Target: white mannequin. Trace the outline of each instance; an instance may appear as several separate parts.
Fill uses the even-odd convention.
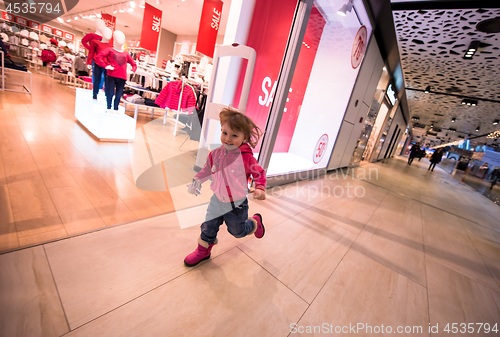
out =
[[[119,31],[115,31],[113,35],[114,42],[114,46],[113,49],[115,49],[117,51],[122,52],[123,50],[123,46],[125,42],[125,36],[123,32]],[[115,68],[113,66],[109,65],[105,67],[107,68],[105,69],[112,70]]]
[[[103,28],[106,28],[105,22],[104,21],[100,19],[96,19],[95,22],[96,32],[95,34],[103,36],[102,34]]]
[[[101,29],[102,41],[104,43],[108,43],[112,36],[112,32],[110,28],[109,27],[105,27]]]

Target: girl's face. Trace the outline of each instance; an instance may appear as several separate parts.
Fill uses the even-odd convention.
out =
[[[222,125],[221,130],[221,141],[224,146],[228,149],[235,148],[239,147],[243,142],[247,141],[247,140],[243,132],[237,131],[231,129],[228,123],[226,123]]]

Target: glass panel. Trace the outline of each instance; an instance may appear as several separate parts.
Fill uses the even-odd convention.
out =
[[[372,158],[372,153],[374,149],[377,144],[376,143],[382,127],[383,127],[389,108],[387,104],[383,103],[380,108],[369,138],[364,155],[364,159],[370,161],[370,158]]]
[[[351,167],[354,164],[358,163],[366,158],[363,154],[368,153],[366,150],[369,138],[373,130],[373,127],[379,111],[382,102],[384,98],[385,90],[390,79],[387,70],[384,70],[378,83],[370,109],[368,114],[365,119],[363,127],[356,147],[350,162]]]
[[[359,66],[353,67],[351,56],[356,35],[361,27],[360,21],[364,23],[367,33],[366,40],[371,35],[371,28],[362,1],[354,0],[356,8],[345,16],[341,16],[336,12],[345,4],[345,0],[315,0],[308,22],[290,88],[267,173],[269,175],[277,175],[306,170],[323,168],[327,166],[351,93],[359,71]]]

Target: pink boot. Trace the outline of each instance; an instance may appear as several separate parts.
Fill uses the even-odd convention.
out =
[[[198,245],[194,252],[190,254],[185,258],[184,262],[186,266],[190,267],[195,266],[202,261],[209,259],[211,255],[211,250],[214,245],[218,243],[217,239],[213,244],[209,244],[200,238],[198,240]]]
[[[256,224],[256,226],[253,233],[255,236],[255,237],[259,239],[263,237],[265,233],[265,228],[262,221],[262,216],[258,213],[257,213],[253,215],[252,218]]]

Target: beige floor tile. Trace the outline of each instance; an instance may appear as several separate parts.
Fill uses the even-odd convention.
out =
[[[68,233],[62,224],[55,226],[48,226],[42,229],[38,228],[38,231],[32,231],[29,233],[36,233],[27,235],[26,232],[18,232],[19,243],[21,247],[36,244],[53,241],[59,239],[61,239],[68,236]]]
[[[36,122],[36,120],[30,115],[16,116],[23,135],[27,142],[46,141],[47,139],[44,132]],[[18,109],[15,113],[17,114]]]
[[[50,143],[51,143],[59,157],[66,167],[90,167],[90,165],[81,154],[71,143],[64,135],[60,134],[48,134],[47,137]]]
[[[91,208],[86,210],[76,211],[68,213],[60,214],[64,227],[69,235],[71,235],[93,230],[106,226],[105,222],[102,219],[95,209]]]
[[[359,324],[365,324],[357,333],[361,336],[379,336],[383,334],[365,330],[367,325],[375,329],[383,324],[386,330],[389,325],[394,333],[398,326],[423,327],[420,332],[406,335],[413,336],[429,336],[427,329],[429,320],[428,313],[427,293],[425,288],[400,274],[376,262],[363,254],[351,248],[301,319],[297,323],[297,332],[310,326],[320,326],[325,323],[333,325],[333,333],[324,333],[324,335],[349,335],[349,333],[341,334],[335,334],[335,326],[340,327]],[[306,336],[311,335],[306,333],[292,335]]]
[[[5,143],[0,146],[0,150],[2,153],[2,157],[6,178],[8,183],[14,182],[18,180],[23,180],[31,178],[33,176],[40,176],[39,172],[31,153],[28,147],[24,141],[13,143]]]
[[[287,336],[290,322],[297,321],[307,307],[306,303],[299,298],[262,268],[238,250],[234,249],[214,260],[164,285],[120,308],[99,318],[68,335],[69,336],[102,336],[106,335],[121,336],[155,335],[191,336]]]
[[[18,222],[35,219],[57,216],[57,212],[46,187],[41,177],[39,176],[34,176],[29,179],[19,180],[8,184],[9,193],[13,211],[15,221]]]
[[[95,208],[104,222],[108,225],[112,225],[125,223],[133,221],[139,219],[126,205],[122,200],[118,200],[113,204],[105,205]]]
[[[169,191],[162,192],[160,191],[142,191],[142,193],[146,196],[151,200],[152,200],[155,205],[162,210],[163,213],[169,213],[175,211],[174,203],[173,202]]]
[[[0,336],[20,336],[41,337],[60,336],[69,330],[59,298],[43,248],[40,246],[3,255],[0,255],[0,297]]]
[[[50,188],[48,190],[57,210],[60,215],[67,213],[72,213],[89,210],[93,210],[94,208],[82,190],[77,186],[70,186],[72,187]]]
[[[0,251],[4,251],[6,250],[15,248],[19,246],[16,227],[8,193],[8,189],[6,185],[0,185]]]
[[[127,206],[137,217],[139,219],[145,218],[157,215],[163,214],[162,210],[158,207],[147,197],[143,196],[143,197],[134,198],[130,199],[124,199],[123,201]]]
[[[425,261],[422,233],[422,226],[420,218],[415,218],[413,224],[410,219],[408,223],[387,220],[378,216],[373,216],[366,225],[353,246],[354,248],[386,266],[394,270],[425,287],[426,286]]]
[[[107,167],[104,169],[96,169],[96,170],[102,178],[111,188],[122,200],[136,198],[145,197],[141,190],[115,167]]]
[[[454,230],[452,226],[441,224],[423,219],[426,261],[432,260],[441,263],[449,268],[491,288],[500,292],[500,288],[492,276],[469,236],[463,231]],[[456,216],[453,222],[460,224]]]
[[[133,224],[123,225],[49,244],[45,246],[57,286],[71,327],[79,326],[190,270],[183,263],[184,257],[196,248],[196,241],[200,232],[199,228],[180,229],[174,214],[162,216],[140,221]],[[228,237],[227,230],[220,230],[219,243],[212,251],[212,258],[219,256],[243,241]]]
[[[466,335],[477,336],[491,336],[497,334],[493,333],[486,334],[484,331],[477,332],[478,327],[475,323],[488,323],[492,326],[497,323],[500,316],[500,293],[490,289],[482,284],[454,271],[439,263],[432,261],[427,261],[428,288],[430,321],[432,326],[439,325],[439,334],[432,334],[437,336],[448,335],[443,331],[447,324],[458,323],[457,325],[461,330],[460,323],[474,323],[475,331]]]
[[[268,231],[262,240],[252,239],[239,246],[248,255],[272,274],[285,285],[310,304],[350,247],[356,235],[337,225],[335,220],[329,219],[313,211],[306,210]]]

